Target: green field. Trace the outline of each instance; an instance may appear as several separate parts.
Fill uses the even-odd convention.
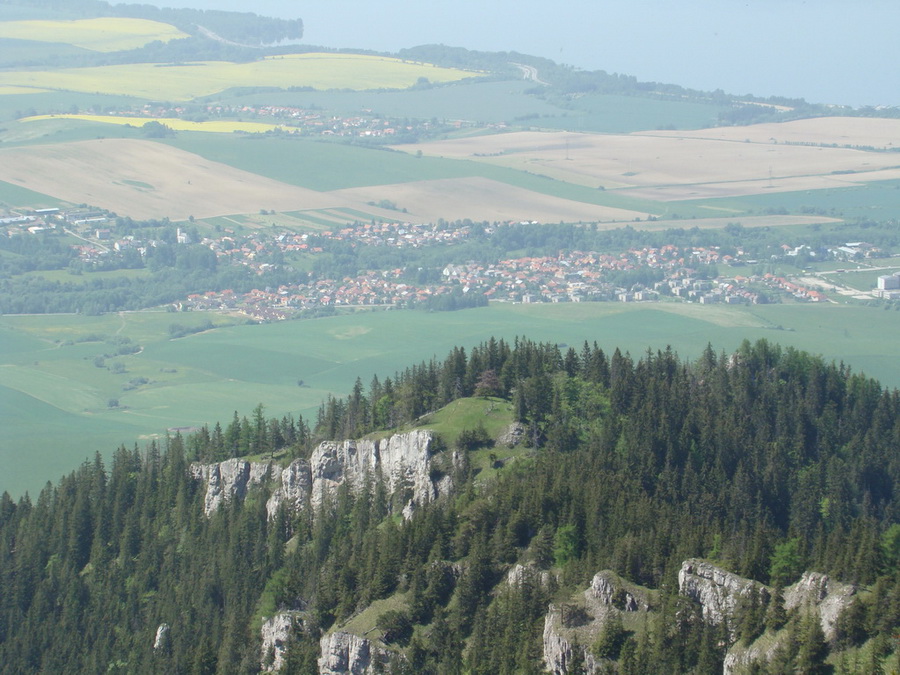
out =
[[[781,209],[796,214],[808,213],[848,219],[860,219],[880,221],[900,218],[900,180],[887,180],[867,183],[859,186],[791,192],[777,192],[761,195],[700,201],[681,201],[669,203],[669,208],[684,215],[686,208],[712,204],[720,208],[732,209],[737,212],[764,213],[776,212]]]
[[[551,305],[502,305],[450,313],[423,313],[407,311],[368,311],[333,318],[262,325],[235,325],[170,341],[170,324],[199,325],[210,317],[218,324],[236,320],[216,315],[141,312],[97,317],[67,316],[0,317],[0,457],[6,466],[0,488],[15,494],[34,492],[98,451],[108,456],[121,442],[128,445],[171,428],[228,421],[235,410],[247,415],[261,401],[270,415],[298,414],[313,420],[318,405],[326,394],[345,395],[359,376],[366,385],[376,373],[381,379],[417,361],[444,357],[453,345],[471,346],[493,335],[512,341],[517,336],[580,347],[584,340],[595,341],[610,352],[618,346],[638,357],[648,348],[661,349],[670,345],[685,357],[696,357],[709,341],[717,350],[732,351],[745,339],[764,338],[846,362],[856,370],[874,374],[891,387],[900,386],[900,361],[896,357],[895,335],[900,327],[900,312],[857,306],[784,305],[741,307],[659,304],[586,303]],[[109,358],[98,368],[94,358],[115,349],[108,342],[77,342],[91,335],[127,337],[144,348],[138,354]],[[122,388],[135,378],[146,378],[148,383],[126,390]],[[115,373],[110,368],[120,362],[125,372]],[[118,398],[119,408],[108,407],[111,398]]]
[[[560,129],[589,132],[618,133],[627,133],[644,130],[669,129],[698,129],[715,125],[722,107],[710,104],[614,95],[585,95],[566,102],[566,108],[556,110],[556,114],[545,114],[536,118],[518,117],[519,123],[530,124],[537,128]]]
[[[477,122],[492,124],[506,123],[544,128],[615,133],[666,128],[700,128],[714,124],[721,108],[715,105],[612,95],[588,95],[558,104],[524,93],[534,89],[534,83],[526,81],[474,82],[464,81],[426,89],[385,92],[339,92],[335,91],[273,92],[246,94],[236,91],[232,97],[226,91],[223,100],[233,105],[280,105],[311,109],[322,109],[350,115],[366,110],[391,117]]]
[[[44,208],[61,207],[65,204],[57,199],[28,189],[23,187],[2,181],[0,181],[0,204],[5,204],[14,207]]]

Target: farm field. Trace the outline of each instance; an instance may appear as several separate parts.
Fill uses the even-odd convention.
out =
[[[779,210],[783,209],[790,212],[815,213],[846,219],[887,220],[900,218],[900,180],[886,180],[839,188],[834,186],[826,189],[752,195],[716,200],[716,204],[723,208],[730,208],[737,212],[750,211]],[[704,202],[674,202],[669,205],[680,210],[683,206],[703,207]]]
[[[514,220],[512,221],[535,220],[539,222],[620,222],[646,219],[651,214],[610,207],[573,201],[538,193],[485,178],[467,178],[424,181],[341,190],[330,193],[350,201],[377,202],[385,198],[412,213],[434,221],[443,218],[450,220],[466,219],[495,221]]]
[[[46,194],[70,203],[91,203],[134,218],[158,218],[166,216],[174,220],[254,213],[262,209],[289,212],[347,208],[379,218],[396,219],[398,212],[375,208],[367,203],[389,199],[407,210],[402,219],[420,223],[458,217],[505,220],[580,220],[627,221],[645,217],[648,213],[578,201],[483,178],[465,178],[465,167],[449,166],[447,172],[461,177],[442,181],[422,181],[344,191],[321,192],[287,184],[209,160],[161,143],[136,139],[103,139],[57,144],[0,149],[0,180],[31,192]],[[334,149],[339,155],[347,155],[345,146],[322,143],[303,143],[293,147],[294,153],[280,157],[284,164],[276,170],[279,176],[289,173],[291,165],[317,171],[322,166],[314,161],[317,154]],[[369,164],[357,169],[374,178],[376,165],[373,160],[382,157],[391,160],[394,153],[370,150],[349,149],[366,155]],[[336,172],[353,165],[334,162],[330,164]],[[244,148],[255,153],[257,147],[249,140],[235,152]],[[406,156],[406,160],[414,165],[419,160]],[[261,162],[265,156],[253,155]]]
[[[507,123],[553,129],[564,128],[587,132],[622,133],[641,130],[673,127],[692,129],[714,124],[721,108],[714,105],[668,101],[613,95],[587,95],[566,103],[566,107],[562,108],[548,101],[524,93],[535,85],[528,81],[494,81],[464,80],[451,85],[424,89],[385,91],[299,91],[245,94],[225,92],[221,100],[231,105],[256,105],[263,101],[271,105],[281,105],[312,109],[318,108],[351,115],[369,109],[387,116],[459,121],[464,130],[467,123],[480,122],[488,124]]]
[[[31,122],[49,120],[72,120],[126,126],[140,127],[149,122],[155,122],[166,126],[175,131],[190,131],[212,133],[263,133],[289,129],[282,125],[256,122],[245,122],[234,120],[217,120],[198,122],[176,118],[73,114],[61,114],[59,115],[42,115],[24,118],[20,122]]]
[[[741,126],[706,128],[694,131],[645,131],[638,134],[658,137],[693,138],[769,145],[780,144],[797,144],[844,147],[871,148],[885,150],[895,149],[900,143],[900,119],[854,117],[821,117],[784,122]]]
[[[765,339],[842,360],[856,370],[878,375],[887,386],[900,387],[900,369],[893,337],[900,328],[900,312],[857,306],[782,305],[738,307],[667,304],[582,303],[550,305],[500,305],[457,312],[367,311],[325,319],[261,325],[233,325],[170,341],[170,324],[233,323],[236,319],[214,315],[141,312],[97,317],[67,316],[0,317],[0,455],[5,467],[0,489],[16,494],[36,490],[99,451],[107,456],[121,443],[141,442],[170,428],[227,422],[236,409],[242,416],[262,401],[268,415],[298,414],[313,420],[319,403],[329,393],[344,396],[359,376],[366,386],[373,375],[388,376],[414,362],[444,356],[454,344],[469,347],[492,336],[513,340],[517,336],[580,347],[584,340],[595,341],[608,352],[620,347],[637,357],[647,349],[664,349],[668,344],[685,357],[695,358],[710,342],[717,351],[731,352],[745,339]],[[108,342],[78,342],[87,336],[127,337],[142,347],[140,353],[105,359],[103,368],[94,364],[96,357],[115,349]],[[147,383],[124,390],[136,378],[147,378]],[[119,408],[107,407],[111,398],[118,398]],[[123,372],[113,372],[113,363],[121,363]]]
[[[668,201],[850,186],[865,180],[886,180],[900,177],[900,160],[891,153],[866,152],[855,149],[753,142],[747,143],[691,137],[689,133],[674,135],[652,134],[605,135],[562,132],[514,132],[416,144],[425,155],[474,160],[537,173],[557,180],[618,191],[646,199]],[[741,127],[749,135],[754,127]],[[398,150],[410,149],[395,145]]]
[[[283,210],[328,208],[349,205],[332,196],[281,183],[253,174],[210,162],[198,156],[150,141],[123,139],[105,139],[90,141],[0,150],[0,180],[72,203],[88,202],[133,218],[159,218],[167,216],[174,220],[184,220],[193,215],[199,218],[237,213],[258,212],[261,208]]]
[[[331,53],[307,53],[270,57],[247,63],[205,61],[180,64],[161,64],[145,63],[64,69],[49,71],[11,70],[0,72],[0,86],[14,86],[131,96],[152,100],[186,101],[215,94],[233,87],[311,87],[317,89],[405,89],[415,84],[421,77],[435,83],[451,82],[480,75],[477,73],[410,62],[388,57]]]
[[[73,20],[44,20],[4,21],[0,22],[0,39],[28,40],[41,42],[70,44],[76,47],[101,52],[111,52],[138,48],[156,40],[164,42],[189,36],[172,25],[145,19],[106,17],[100,18]]]

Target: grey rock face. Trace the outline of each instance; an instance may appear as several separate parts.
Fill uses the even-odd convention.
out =
[[[169,647],[170,631],[170,627],[168,623],[163,623],[158,626],[155,636],[153,648],[156,651],[166,651]]]
[[[380,440],[364,439],[338,442],[330,441],[321,443],[308,462],[298,458],[282,471],[272,462],[249,462],[239,459],[231,459],[215,464],[194,464],[191,468],[194,478],[206,484],[205,511],[208,516],[232,499],[243,499],[251,488],[272,480],[273,492],[266,505],[269,518],[273,518],[284,503],[292,510],[304,508],[308,501],[315,510],[346,481],[356,491],[377,479],[382,479],[391,495],[401,494],[405,503],[404,516],[409,518],[419,506],[429,503],[449,492],[452,486],[452,477],[436,469],[432,454],[433,436],[428,430],[417,430]],[[459,459],[454,453],[443,461],[455,466]]]
[[[433,437],[430,431],[417,430],[411,432],[394,435],[384,440],[363,440],[336,442],[323,442],[313,453],[310,463],[312,481],[311,502],[313,508],[318,508],[327,496],[335,492],[340,485],[347,481],[355,489],[360,489],[369,482],[381,478],[390,494],[403,494],[406,505],[404,515],[409,518],[416,507],[432,502],[439,496],[450,491],[451,477],[444,475],[433,475],[432,447]]]
[[[758,582],[741,577],[702,560],[690,559],[683,563],[678,577],[680,593],[700,603],[703,617],[708,622],[715,624],[731,621],[740,599],[748,596],[755,591],[765,590],[764,602],[768,602],[768,592],[765,586]]]
[[[266,505],[269,520],[274,518],[282,504],[287,504],[289,509],[296,512],[304,506],[311,491],[312,482],[309,462],[299,459],[293,461],[288,467],[281,471],[279,476],[280,484],[272,493]]]
[[[812,572],[805,572],[799,581],[784,590],[785,608],[789,611],[798,607],[817,612],[819,617],[822,629],[826,639],[831,640],[835,638],[835,625],[839,615],[853,600],[857,590],[854,585],[841,583],[833,580],[824,574]]]
[[[371,675],[388,663],[389,655],[387,651],[372,644],[370,640],[346,632],[335,632],[322,637],[320,641],[321,656],[318,661],[319,675]]]
[[[568,605],[559,605],[551,604],[545,619],[543,634],[543,656],[546,669],[554,675],[569,675],[577,653],[579,652],[586,673],[593,674],[598,670],[598,663],[589,648],[602,624],[597,622],[580,607]]]
[[[592,598],[604,605],[613,607],[626,612],[645,611],[649,609],[649,603],[644,593],[624,582],[614,573],[610,571],[601,571],[594,576],[590,586],[585,594],[587,598]]]
[[[261,672],[278,672],[284,664],[284,655],[287,648],[293,631],[301,621],[297,612],[282,612],[262,622],[261,631],[262,644],[261,651]]]
[[[531,564],[524,565],[520,564],[516,564],[511,568],[507,574],[506,581],[509,586],[521,586],[528,582],[532,582],[537,585],[545,588],[550,585],[553,575],[548,571],[538,569],[535,565]]]
[[[192,464],[191,469],[193,477],[206,483],[205,510],[207,517],[215,512],[225,503],[235,498],[243,499],[251,487],[259,485],[269,479],[273,472],[274,466],[271,462],[249,462],[238,458],[234,458],[218,463],[205,465],[201,464]]]

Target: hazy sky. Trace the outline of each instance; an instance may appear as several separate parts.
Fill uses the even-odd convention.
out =
[[[419,0],[151,0],[157,5],[224,9],[304,20],[305,43],[334,47],[352,47],[388,51],[432,42],[490,51],[517,51],[546,57],[584,69],[598,69],[705,90],[722,89],[729,93],[802,97],[811,102],[863,105],[900,105],[900,0],[561,0],[557,2],[525,0]]]

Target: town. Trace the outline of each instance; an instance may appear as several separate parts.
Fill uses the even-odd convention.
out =
[[[212,289],[191,294],[170,306],[176,311],[226,310],[240,312],[258,321],[284,320],[325,308],[429,308],[435,299],[446,295],[460,300],[459,307],[497,302],[540,303],[600,301],[623,302],[692,302],[702,304],[755,304],[787,301],[834,302],[830,294],[849,293],[821,275],[774,273],[773,260],[761,261],[740,247],[725,253],[720,247],[666,245],[628,249],[616,254],[591,251],[561,251],[554,255],[513,257],[492,262],[448,263],[429,275],[408,267],[356,270],[356,274],[342,275],[297,271],[295,283],[261,287],[242,294],[230,289]],[[243,266],[259,275],[300,258],[314,261],[340,245],[357,251],[364,247],[425,250],[434,247],[454,247],[476,236],[489,237],[502,228],[536,225],[532,223],[477,224],[469,222],[421,224],[371,221],[359,222],[332,230],[309,232],[261,229],[241,234],[223,227],[212,236],[201,235],[198,228],[187,223],[175,228],[174,246],[199,246],[214,253],[218,265]],[[81,270],[110,270],[127,258],[139,267],[152,249],[165,243],[135,234],[117,235],[116,219],[100,210],[82,208],[69,210],[43,209],[5,215],[0,221],[6,237],[25,236],[61,231],[79,241],[73,245]],[[882,250],[863,242],[852,242],[819,252],[804,245],[782,246],[776,259],[784,262],[805,254],[807,259],[858,260],[883,256]],[[870,292],[852,291],[857,298],[900,299],[900,273],[884,274]]]

